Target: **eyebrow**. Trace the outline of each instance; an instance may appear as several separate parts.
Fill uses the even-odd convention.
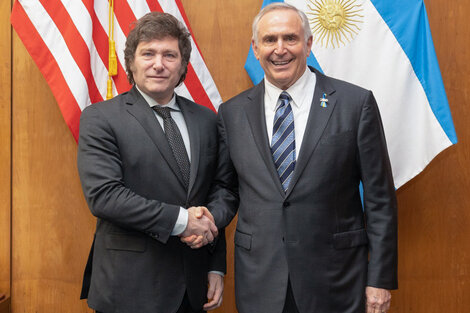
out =
[[[279,36],[283,37],[281,38],[291,37],[298,38],[300,37],[299,34],[293,33],[288,33],[284,34],[267,34],[261,37],[262,40],[267,39],[280,37]]]
[[[167,49],[161,50],[155,49],[151,47],[146,47],[148,48],[143,48],[142,47],[141,52],[147,52],[149,51],[154,52],[161,51],[163,53],[167,53],[169,52],[178,54],[179,52],[178,50],[174,49]]]

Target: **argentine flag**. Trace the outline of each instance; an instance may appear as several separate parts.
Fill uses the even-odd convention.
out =
[[[384,127],[396,189],[421,172],[436,155],[451,145],[456,143],[457,139],[433,44],[425,7],[423,0],[285,0],[284,2],[295,6],[307,14],[313,34],[312,52],[307,63],[329,76],[347,81],[373,91],[378,103]],[[264,75],[263,71],[250,48],[245,67],[255,85],[260,82]],[[264,0],[263,7],[273,2],[283,2]]]

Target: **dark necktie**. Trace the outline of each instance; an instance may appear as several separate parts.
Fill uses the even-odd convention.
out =
[[[280,103],[275,114],[273,126],[273,134],[271,144],[271,150],[276,168],[280,178],[284,191],[287,191],[295,167],[296,159],[295,144],[294,117],[290,103],[291,97],[285,90],[279,97],[279,101]]]
[[[189,160],[182,136],[177,125],[171,116],[170,111],[171,109],[167,107],[154,106],[152,107],[157,114],[163,118],[164,129],[168,142],[181,172],[186,189],[189,185],[190,169],[190,164]]]

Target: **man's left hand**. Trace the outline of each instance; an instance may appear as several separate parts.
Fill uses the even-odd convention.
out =
[[[390,307],[391,298],[391,294],[389,290],[378,288],[368,286],[366,289],[366,313],[384,313],[388,311]]]
[[[208,273],[208,278],[209,286],[207,294],[208,302],[202,308],[206,311],[212,310],[217,308],[221,305],[223,297],[224,279],[221,275],[214,273]]]

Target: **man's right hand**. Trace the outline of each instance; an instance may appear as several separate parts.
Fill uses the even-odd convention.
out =
[[[185,243],[189,246],[194,249],[199,248],[213,241],[218,234],[217,226],[215,226],[214,219],[209,211],[206,207],[189,207],[188,210],[188,223],[186,228],[184,232],[180,235],[181,241]]]

